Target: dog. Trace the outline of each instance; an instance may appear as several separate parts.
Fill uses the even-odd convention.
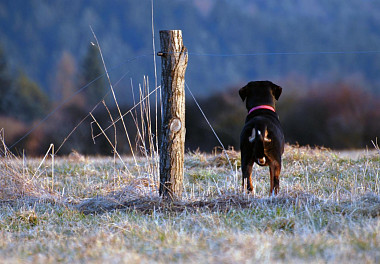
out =
[[[244,126],[242,130],[240,139],[241,157],[241,162],[243,189],[246,183],[248,192],[252,192],[253,188],[252,179],[252,169],[254,162],[261,166],[269,166],[270,172],[270,195],[277,195],[279,190],[279,178],[281,170],[281,160],[284,149],[284,134],[277,114],[275,110],[275,103],[279,98],[282,92],[281,87],[269,81],[254,81],[249,83],[238,91],[243,102],[246,101],[246,107],[248,111]]]

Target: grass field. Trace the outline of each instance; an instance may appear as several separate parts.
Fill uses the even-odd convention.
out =
[[[239,154],[231,151],[230,156],[235,167],[233,172],[222,154],[188,153],[185,160],[185,179],[183,200],[170,204],[163,201],[157,196],[157,178],[154,158],[137,158],[137,166],[132,158],[124,157],[122,162],[117,158],[83,157],[77,154],[65,158],[29,159],[17,158],[8,153],[0,159],[0,258],[2,263],[152,263],[273,263],[380,263],[380,154],[374,151],[342,154],[329,150],[286,146],[284,158],[280,194],[276,197],[268,197],[269,183],[268,168],[255,167],[254,174],[255,191],[253,195],[242,193],[240,183]]]

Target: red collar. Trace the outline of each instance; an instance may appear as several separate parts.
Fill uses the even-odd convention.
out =
[[[253,112],[253,111],[261,109],[267,109],[272,111],[275,112],[275,110],[272,106],[266,105],[261,105],[259,106],[254,107],[247,113],[250,114]]]

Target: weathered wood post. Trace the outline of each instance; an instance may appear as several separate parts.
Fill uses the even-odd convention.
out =
[[[161,56],[162,72],[161,82],[162,96],[162,113],[160,155],[160,181],[159,194],[165,198],[174,199],[180,199],[182,194],[183,182],[185,127],[185,99],[184,80],[188,59],[187,50],[183,43],[181,30],[169,30],[167,31],[160,31],[160,39],[161,51],[157,54]]]

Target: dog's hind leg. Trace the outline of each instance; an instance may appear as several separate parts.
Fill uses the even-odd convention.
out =
[[[270,191],[269,195],[277,195],[279,190],[279,180],[281,169],[281,163],[280,163],[276,161],[272,161],[269,166],[270,168]]]
[[[241,152],[241,164],[242,176],[242,180],[243,192],[245,188],[245,185],[249,193],[253,191],[252,176],[252,169],[254,162],[254,143],[250,142],[249,143],[249,138],[252,134],[252,128],[247,127],[242,131],[240,143],[241,142],[240,146]]]
[[[248,192],[252,192],[253,188],[252,179],[252,173],[253,161],[249,160],[249,158],[245,157],[242,155],[241,159],[242,177],[242,182],[243,192],[246,185]]]
[[[243,191],[246,184],[248,192],[253,192],[252,174],[252,170],[253,164],[248,164],[244,167],[242,167],[242,172],[243,176],[242,179],[242,183]]]

